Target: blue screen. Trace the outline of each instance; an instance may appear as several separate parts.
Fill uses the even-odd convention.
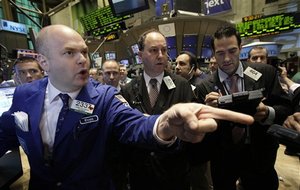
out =
[[[0,90],[0,116],[1,116],[3,112],[8,111],[12,103],[13,95],[15,88],[16,87],[1,87]]]
[[[171,48],[176,47],[176,37],[174,36],[170,36],[172,37],[166,37],[167,44],[168,48]]]
[[[173,49],[168,49],[168,53],[170,58],[173,60],[175,60],[177,57],[177,49],[175,48],[171,48]]]
[[[201,51],[201,58],[211,58],[212,56],[212,49],[210,48],[202,48]]]

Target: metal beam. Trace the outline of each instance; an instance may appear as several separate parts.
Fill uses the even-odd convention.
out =
[[[56,6],[52,9],[51,9],[47,12],[43,14],[50,16],[61,10],[67,6],[70,2],[75,1],[73,0],[65,0],[65,1]]]
[[[11,0],[8,1],[23,14],[34,23],[40,28],[42,28],[42,26],[33,19],[29,16],[31,15],[29,15],[24,11],[23,10],[22,8],[21,8],[17,5]]]

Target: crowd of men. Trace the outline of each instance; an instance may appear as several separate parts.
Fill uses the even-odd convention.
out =
[[[16,84],[22,84],[16,90],[12,107],[0,117],[0,156],[11,147],[21,145],[28,157],[31,169],[30,189],[91,189],[146,190],[198,190],[264,189],[277,190],[279,183],[277,173],[274,167],[279,143],[275,138],[266,133],[272,124],[277,124],[300,131],[299,123],[300,119],[299,106],[292,109],[291,99],[299,105],[299,85],[288,78],[285,68],[281,67],[280,74],[276,68],[266,63],[268,55],[266,49],[259,47],[251,49],[248,61],[241,61],[239,57],[241,49],[241,37],[233,26],[221,26],[215,33],[212,40],[213,56],[210,60],[207,72],[201,71],[195,55],[187,51],[181,51],[175,61],[176,66],[173,72],[167,71],[168,59],[166,38],[160,31],[153,29],[145,31],[138,40],[139,55],[143,63],[143,71],[141,75],[131,79],[127,75],[127,68],[114,60],[105,60],[100,69],[90,67],[87,45],[78,33],[68,27],[60,25],[54,25],[43,28],[37,38],[38,58],[26,64],[24,60],[15,63],[15,73],[14,80]],[[219,109],[219,97],[254,90],[261,90],[263,98],[246,108],[242,106],[229,112]],[[28,125],[23,126],[19,116],[20,112],[27,115]],[[55,38],[50,38],[49,33],[56,33]]]

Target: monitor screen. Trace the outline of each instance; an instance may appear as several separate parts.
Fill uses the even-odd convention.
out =
[[[122,16],[136,13],[144,10],[149,9],[149,4],[148,0],[108,0],[113,12],[115,16]]]
[[[206,59],[211,58],[213,53],[211,48],[208,48],[204,47],[206,48],[201,48],[201,58],[205,58]]]
[[[171,48],[173,49],[168,49],[169,58],[173,61],[176,60],[177,56],[177,49],[175,48]]]
[[[197,51],[198,39],[198,35],[194,34],[186,34],[188,35],[184,35],[183,40],[183,45],[182,49],[185,51],[187,51],[191,52],[196,55],[197,55]]]
[[[101,35],[97,33],[101,31],[105,33],[110,32],[114,29],[120,29],[125,27],[118,23],[120,23],[126,19],[131,18],[131,16],[129,15],[122,16],[120,17],[114,16],[113,11],[112,13],[111,7],[107,6],[106,7],[100,8],[93,11],[80,18],[81,24],[82,24],[85,31],[86,32],[91,32],[95,31],[97,36]],[[100,31],[96,29],[101,29]]]
[[[0,116],[1,116],[3,112],[8,111],[12,103],[13,95],[15,88],[16,87],[0,87]]]
[[[125,65],[127,68],[129,65],[129,60],[127,59],[122,59],[124,60],[120,60],[120,64]]]
[[[169,36],[171,37],[166,37],[167,44],[168,48],[172,48],[176,47],[176,36]]]
[[[192,47],[191,45],[191,47],[187,46],[188,47],[183,47],[182,49],[183,51],[187,51],[193,53],[195,55],[197,55],[197,51],[196,47]]]
[[[142,60],[140,56],[139,55],[135,55],[135,60],[136,64],[142,64]]]
[[[138,44],[133,44],[131,47],[133,54],[136,54],[134,55],[138,54],[139,50]]]
[[[110,51],[109,52],[105,52],[105,59],[108,60],[115,60],[116,58],[116,52]]]
[[[211,35],[205,35],[203,40],[202,47],[211,47],[211,43],[212,37]]]

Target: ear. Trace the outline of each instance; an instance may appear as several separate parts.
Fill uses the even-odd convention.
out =
[[[49,64],[48,60],[44,55],[40,54],[38,54],[37,59],[39,64],[42,68],[44,71],[48,72],[49,70]]]

